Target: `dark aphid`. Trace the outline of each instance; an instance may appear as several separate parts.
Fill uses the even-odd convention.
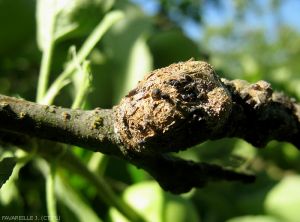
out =
[[[176,88],[180,86],[180,82],[178,80],[172,79],[169,81],[169,85],[174,86]]]
[[[207,97],[206,93],[202,92],[199,92],[197,96],[198,99],[202,100],[206,100],[207,98]]]
[[[186,101],[193,101],[197,99],[197,95],[193,92],[189,92],[191,93],[183,94],[182,93],[181,98]]]
[[[195,107],[191,107],[190,109],[189,107],[189,112],[192,113],[196,112],[196,111],[199,109]]]
[[[169,100],[170,98],[168,94],[163,92],[161,92],[161,98],[166,99],[164,100]]]
[[[161,93],[162,93],[160,89],[156,88],[154,89],[153,89],[151,93],[151,97],[155,100],[157,100],[161,99]]]
[[[182,94],[181,97],[183,100],[188,100],[188,95],[186,94]]]
[[[192,92],[188,94],[189,99],[192,101],[196,100],[197,99],[197,95],[193,92]]]
[[[189,82],[191,82],[193,80],[191,76],[187,75],[186,74],[185,79]]]

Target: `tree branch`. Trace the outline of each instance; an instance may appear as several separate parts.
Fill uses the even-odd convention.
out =
[[[233,101],[233,106],[231,114],[221,135],[223,137],[235,137],[242,138],[257,147],[264,147],[269,141],[273,140],[290,142],[300,150],[300,105],[295,100],[289,98],[283,94],[272,90],[270,84],[264,81],[259,81],[253,84],[250,84],[243,80],[237,80],[229,81],[224,79],[223,81],[226,87],[230,91]]]
[[[0,130],[22,134],[55,141],[84,147],[93,151],[98,151],[107,154],[112,154],[119,155],[120,150],[115,145],[117,142],[117,138],[114,132],[112,110],[99,109],[99,108],[89,111],[79,110],[75,110],[53,106],[42,105],[20,99],[0,95]]]
[[[288,141],[300,149],[300,106],[293,100],[280,93],[274,92],[269,84],[263,81],[251,84],[241,80],[229,81],[218,77],[211,66],[204,62],[190,61],[175,64],[149,73],[119,104],[110,110],[95,109],[90,111],[74,110],[53,106],[40,105],[23,100],[5,96],[0,96],[0,130],[2,140],[10,140],[15,133],[76,145],[125,159],[149,172],[160,184],[163,188],[175,193],[185,192],[194,187],[202,187],[207,181],[223,180],[249,182],[253,181],[253,176],[228,170],[218,166],[205,163],[195,163],[168,156],[164,153],[182,150],[207,140],[229,137],[239,137],[258,147],[265,146],[269,140]]]

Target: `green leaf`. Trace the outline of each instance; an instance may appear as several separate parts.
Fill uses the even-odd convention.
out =
[[[184,61],[189,59],[193,57],[198,60],[202,56],[198,47],[195,43],[184,35],[184,33],[176,29],[165,31],[157,33],[151,36],[149,40],[149,46],[151,50],[154,60],[154,64],[156,68],[164,67],[171,64],[175,62]]]
[[[99,22],[103,16],[104,13],[112,7],[114,0],[88,0],[90,1],[82,0],[38,0],[37,5],[37,16],[38,38],[38,44],[40,49],[44,49],[48,44],[51,38],[50,36],[53,36],[54,41],[60,40],[65,38],[76,37],[85,35],[89,34],[92,30]]]
[[[280,220],[270,216],[265,216],[263,215],[259,216],[255,216],[249,215],[247,216],[243,216],[230,219],[225,222],[280,222]]]
[[[147,43],[148,39],[148,35],[151,30],[151,22],[150,18],[145,16],[143,12],[136,7],[129,5],[124,10],[125,17],[113,27],[105,36],[102,42],[104,50],[101,51],[104,60],[96,62],[95,53],[91,58],[93,66],[93,73],[95,73],[93,80],[93,91],[89,97],[91,104],[103,107],[110,107],[115,104],[134,87],[137,82],[143,78],[144,74],[153,69],[152,66],[152,57]]]
[[[0,161],[0,188],[2,187],[9,178],[11,175],[16,164],[17,163],[16,158],[12,157],[8,157],[3,159]]]
[[[141,182],[146,180],[148,176],[146,172],[142,170],[140,170],[135,166],[131,164],[127,164],[127,170],[130,176],[133,183],[136,183]]]
[[[299,205],[300,207],[300,189],[299,191],[300,183],[300,176],[289,176],[285,178],[272,189],[267,196],[264,204],[267,212],[271,215],[273,215],[281,219],[281,221],[290,222],[294,222],[299,220],[300,216]]]
[[[172,195],[163,191],[156,182],[152,181],[148,181],[140,183],[131,186],[127,188],[123,195],[123,199],[130,205],[139,213],[145,217],[147,221],[166,222],[183,222],[187,221],[192,222],[200,222],[200,219],[193,204],[189,200],[184,198],[180,196]],[[115,208],[111,208],[109,212],[110,217],[112,221],[117,222],[128,222]]]
[[[100,222],[102,221],[88,204],[86,203],[78,192],[66,182],[62,176],[57,176],[56,179],[55,183],[56,182],[55,186],[59,200],[62,202],[76,215],[79,222],[83,222],[87,221],[92,222]]]
[[[144,216],[148,221],[152,221],[161,222],[162,220],[161,216],[162,214],[162,210],[164,198],[163,197],[163,193],[159,186],[153,182],[145,182],[143,183],[135,184],[126,189],[123,196],[124,200]],[[112,220],[118,222],[129,222],[114,208],[110,208],[110,216]]]
[[[146,39],[144,35],[141,35],[134,43],[130,52],[129,57],[129,58],[125,72],[125,78],[122,91],[121,89],[120,91],[119,98],[116,99],[119,100],[124,96],[132,89],[137,85],[138,81],[142,80],[142,79],[144,75],[152,70],[152,59],[150,51],[146,43]]]
[[[49,47],[50,43],[53,42],[54,34],[55,30],[54,29],[55,24],[55,20],[57,12],[56,5],[57,1],[55,0],[38,0],[37,3],[37,40],[39,48],[43,51],[48,47]]]
[[[0,0],[0,13],[1,17],[0,22],[1,31],[0,40],[0,55],[6,57],[8,53],[10,56],[13,52],[19,56],[21,55],[21,50],[15,50],[17,49],[21,49],[30,39],[34,39],[34,28],[35,20],[34,15],[35,5],[35,1],[31,0],[18,0],[10,1]],[[1,77],[4,74],[2,69]],[[3,67],[0,68],[3,69]]]
[[[86,40],[78,52],[77,57],[77,62],[82,63],[95,47],[96,45],[107,31],[113,25],[124,17],[123,13],[120,11],[111,11],[105,15],[105,16],[94,29],[93,31]],[[52,104],[53,100],[58,93],[62,87],[68,84],[70,78],[76,69],[76,64],[73,62],[71,62],[52,84],[46,94],[41,103],[46,104]]]

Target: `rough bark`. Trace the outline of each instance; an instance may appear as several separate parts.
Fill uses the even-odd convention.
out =
[[[219,166],[203,163],[194,163],[169,156],[165,153],[182,150],[204,141],[228,137],[236,137],[241,138],[258,147],[263,147],[271,140],[276,140],[290,142],[300,149],[300,106],[293,100],[278,92],[274,92],[268,82],[262,81],[252,84],[242,80],[232,80],[220,79],[208,63],[196,61],[189,61],[170,65],[162,69],[155,70],[147,75],[119,104],[110,110],[95,109],[90,111],[74,110],[53,106],[40,105],[20,99],[0,95],[0,129],[2,141],[6,140],[13,143],[14,133],[28,136],[76,145],[92,150],[119,157],[127,160],[150,173],[160,184],[163,188],[175,193],[185,192],[194,187],[202,187],[207,181],[224,180],[234,180],[246,182],[253,182],[253,176],[225,169]]]

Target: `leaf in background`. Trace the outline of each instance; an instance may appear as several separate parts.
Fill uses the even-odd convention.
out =
[[[125,90],[131,89],[131,86],[141,79],[145,73],[152,69],[152,57],[146,43],[148,32],[149,34],[152,27],[150,18],[146,16],[140,9],[131,5],[125,5],[127,6],[121,9],[125,15],[123,19],[114,26],[105,36],[102,42],[101,59],[99,59],[99,53],[92,55],[91,58],[93,73],[95,73],[93,80],[93,91],[89,97],[91,106],[99,106],[104,108],[108,108],[117,103],[118,103],[121,97],[129,92]]]
[[[266,216],[262,215],[263,216],[254,216],[251,215],[247,216],[243,216],[230,219],[225,222],[280,222],[280,220],[276,218],[270,216]]]
[[[159,186],[155,182],[151,181],[149,182],[145,182],[137,184],[131,186],[126,189],[123,195],[123,199],[130,205],[144,216],[147,221],[152,221],[161,222],[162,220],[161,215],[162,217],[162,210],[164,199],[163,192]],[[115,208],[111,208],[109,212],[110,217],[111,221],[122,222],[128,222],[128,220],[118,212]]]
[[[152,56],[153,54],[155,68],[159,68],[170,65],[175,62],[184,61],[189,59],[193,57],[197,60],[205,56],[200,53],[202,53],[196,43],[187,37],[186,37],[184,33],[176,29],[155,33],[149,38],[149,46],[151,50]]]
[[[253,82],[257,81],[261,79],[261,75],[260,73],[261,71],[258,63],[256,59],[249,55],[244,55],[240,57],[240,62],[243,69],[243,71],[244,79],[248,81]]]
[[[9,150],[3,153],[2,159],[0,162],[0,166],[1,182],[2,186],[0,192],[0,215],[18,215],[22,214],[24,205],[24,200],[18,186],[17,186],[16,182],[18,178],[21,169],[30,159],[31,161],[32,154],[28,154],[21,150],[17,150],[12,158],[12,154]],[[6,170],[11,171],[7,173],[8,178],[3,186],[2,173]],[[35,182],[36,185],[36,181]]]
[[[90,87],[92,79],[91,69],[90,66],[90,62],[86,60],[85,60],[81,63],[78,58],[77,56],[75,47],[72,47],[71,49],[73,56],[72,62],[75,64],[76,68],[76,72],[73,74],[72,79],[73,84],[74,88],[74,92],[73,94],[75,95],[71,109],[75,109],[82,108],[86,100],[87,94],[91,91],[91,87]]]
[[[8,157],[3,159],[0,161],[0,188],[2,187],[9,178],[11,175],[16,164],[17,163],[16,158],[12,157]]]
[[[129,174],[132,181],[132,183],[138,183],[144,181],[148,178],[149,178],[149,177],[145,171],[139,169],[135,166],[131,164],[127,164],[127,170]]]
[[[165,222],[187,222],[185,221],[194,222],[199,222],[200,219],[194,206],[191,201],[180,196],[170,194],[163,191],[155,181],[147,181],[130,186],[126,189],[123,195],[124,200],[130,205],[138,212],[145,217],[146,221]],[[127,220],[118,212],[112,207],[109,212],[110,219],[115,222],[127,222]]]
[[[299,220],[300,216],[299,205],[300,207],[300,176],[293,175],[295,176],[287,176],[270,191],[267,196],[264,204],[267,212],[268,213],[277,217],[281,219],[281,221],[290,222],[294,222]]]
[[[29,41],[34,38],[34,25],[35,19],[34,21],[35,0],[18,0],[10,1],[0,0],[0,25],[1,29],[0,42],[0,56],[6,57],[8,53],[9,54],[15,53],[20,56],[20,50],[24,45],[25,42]],[[2,71],[0,75],[3,75]],[[0,68],[3,69],[3,67]]]
[[[87,221],[92,222],[100,222],[102,221],[93,210],[87,203],[83,201],[82,197],[79,195],[78,191],[75,190],[66,183],[60,175],[56,177],[56,186],[55,186],[59,200],[62,202],[77,216],[78,222],[83,222]]]
[[[56,41],[59,39],[88,35],[99,22],[103,16],[105,12],[111,8],[115,0],[88,0],[90,1],[82,0],[38,0],[37,5],[37,27],[38,31],[37,34],[38,44],[40,49],[44,49],[48,44],[51,39],[51,35],[53,36],[53,40]]]
[[[127,69],[125,72],[125,79],[124,84],[122,90],[120,90],[119,98],[116,99],[119,100],[124,96],[132,89],[137,85],[138,81],[142,79],[144,75],[152,70],[152,59],[151,54],[147,45],[145,36],[141,35],[134,43],[134,44],[129,55],[129,59],[127,65]]]
[[[94,29],[85,41],[79,50],[77,55],[78,63],[82,63],[86,58],[94,49],[96,45],[111,26],[115,24],[115,23],[123,18],[123,13],[118,10],[108,12],[105,16]],[[59,75],[49,88],[45,96],[41,101],[41,103],[46,104],[51,104],[56,96],[60,90],[70,78],[76,69],[76,65],[73,61],[67,65],[67,66],[63,72]]]

